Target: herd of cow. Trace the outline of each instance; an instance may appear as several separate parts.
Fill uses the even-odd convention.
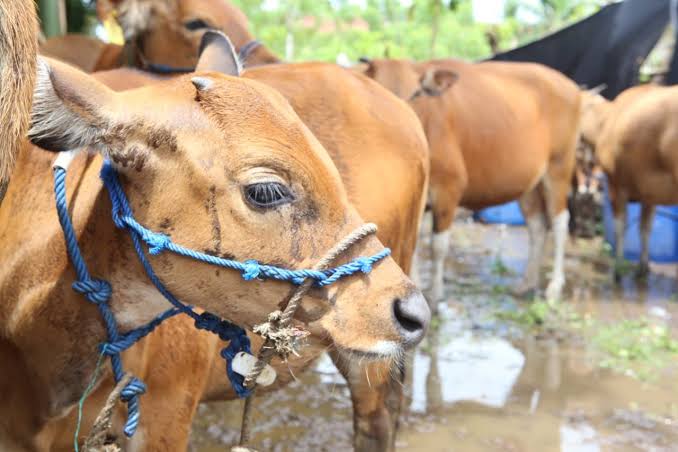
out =
[[[349,257],[374,253],[386,245],[393,253],[368,275],[349,278],[326,289],[312,289],[295,321],[311,333],[301,355],[273,363],[279,377],[269,390],[284,385],[327,350],[346,379],[352,394],[356,450],[392,450],[402,396],[402,354],[423,339],[430,317],[429,305],[406,274],[418,277],[414,259],[420,222],[427,205],[433,214],[433,275],[431,308],[443,297],[444,261],[450,246],[449,232],[457,206],[477,209],[519,198],[531,240],[528,262],[520,293],[539,291],[542,251],[549,228],[555,239],[553,272],[545,296],[559,298],[565,282],[563,265],[569,214],[567,208],[579,139],[593,146],[608,179],[617,220],[617,238],[623,238],[626,201],[643,202],[643,271],[647,271],[647,240],[654,204],[678,203],[678,129],[669,119],[678,116],[678,88],[637,87],[611,102],[580,88],[560,73],[536,64],[442,60],[418,63],[401,60],[364,59],[351,70],[327,63],[284,64],[250,34],[244,14],[224,0],[98,0],[97,9],[102,18],[114,11],[127,43],[120,47],[80,36],[63,36],[38,44],[33,0],[0,0],[0,200],[0,359],[0,451],[55,451],[72,449],[79,400],[97,363],[97,345],[106,336],[96,308],[70,288],[75,278],[54,208],[50,170],[55,152],[88,148],[77,156],[68,174],[70,210],[83,254],[93,273],[112,282],[111,306],[122,331],[135,328],[165,310],[166,302],[147,280],[128,239],[110,220],[110,204],[98,175],[105,157],[116,167],[139,222],[188,247],[231,259],[253,259],[285,267],[309,268],[342,237],[366,221],[378,224],[378,235],[355,246]],[[235,397],[219,358],[219,338],[194,329],[190,319],[178,315],[123,355],[127,368],[145,381],[149,392],[141,399],[142,423],[136,436],[112,438],[126,450],[186,450],[192,420],[200,402]],[[283,282],[245,281],[237,274],[181,258],[162,255],[152,258],[159,277],[185,302],[214,312],[249,330],[277,308],[291,288]],[[108,374],[84,404],[83,425],[90,426],[114,384]],[[222,30],[234,43],[222,36],[200,44],[207,30]],[[123,411],[114,416],[114,431],[121,431]],[[248,69],[241,73],[235,49]],[[254,350],[262,340],[252,334]]]

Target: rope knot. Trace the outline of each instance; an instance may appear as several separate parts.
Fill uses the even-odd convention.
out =
[[[168,247],[171,242],[170,237],[164,234],[160,233],[152,233],[145,237],[145,240],[149,247],[149,253],[152,255],[157,255],[161,253]]]
[[[72,287],[75,291],[84,295],[92,303],[98,304],[107,302],[110,298],[112,293],[112,289],[110,285],[107,281],[98,279],[86,279],[88,280],[77,281],[73,283]]]
[[[146,393],[146,385],[142,381],[135,377],[130,380],[130,382],[122,389],[120,397],[123,402],[128,402],[139,395]]]
[[[248,260],[244,262],[242,276],[244,280],[249,281],[258,278],[261,272],[261,268],[259,263],[255,260]]]
[[[253,327],[253,332],[259,335],[267,341],[270,341],[275,352],[284,360],[291,354],[298,356],[298,351],[301,346],[304,339],[311,334],[307,331],[294,326],[287,326],[282,312],[278,310],[269,314],[268,321]]]
[[[355,261],[359,268],[362,273],[367,274],[371,272],[372,268],[372,263],[370,259],[366,257],[359,257]]]

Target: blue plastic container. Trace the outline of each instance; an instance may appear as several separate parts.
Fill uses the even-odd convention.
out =
[[[525,225],[525,223],[518,201],[513,201],[504,204],[483,209],[477,212],[474,216],[475,219],[484,223],[495,224],[505,224],[514,226]]]
[[[678,206],[656,206],[649,242],[649,256],[651,261],[662,263],[678,263]],[[627,208],[627,223],[624,244],[624,257],[628,260],[638,262],[640,258],[641,248],[640,231],[641,209],[640,203],[628,203]],[[616,251],[616,246],[614,234],[614,217],[607,189],[607,184],[605,184],[605,201],[603,207],[603,212],[605,235],[605,239]]]

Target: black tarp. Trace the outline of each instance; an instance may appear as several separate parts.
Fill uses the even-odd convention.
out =
[[[496,55],[491,59],[505,61],[524,61],[537,62],[557,69],[583,86],[592,87],[604,84],[608,87],[602,94],[611,99],[625,89],[636,84],[640,67],[661,36],[669,20],[670,0],[626,0],[605,6],[597,13],[583,20],[544,38],[513,50]],[[678,72],[678,61],[674,62]]]

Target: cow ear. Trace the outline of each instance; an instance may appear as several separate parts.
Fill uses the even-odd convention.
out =
[[[428,95],[433,96],[439,96],[452,86],[459,78],[459,75],[455,72],[448,70],[431,68],[426,70],[426,71],[420,80],[422,91]]]
[[[203,34],[200,47],[198,64],[195,69],[196,72],[209,71],[220,72],[228,75],[239,76],[242,70],[242,66],[234,47],[228,37],[219,31],[209,30]]]
[[[372,78],[374,75],[374,65],[373,60],[367,57],[360,57],[357,64],[353,66],[353,70],[354,70],[367,76]]]
[[[114,93],[108,88],[88,75],[65,64],[39,56],[37,66],[37,74],[33,100],[30,129],[28,135],[31,142],[45,149],[60,152],[86,147],[102,148],[105,139],[104,135],[109,127],[104,112],[112,110],[114,102]]]

